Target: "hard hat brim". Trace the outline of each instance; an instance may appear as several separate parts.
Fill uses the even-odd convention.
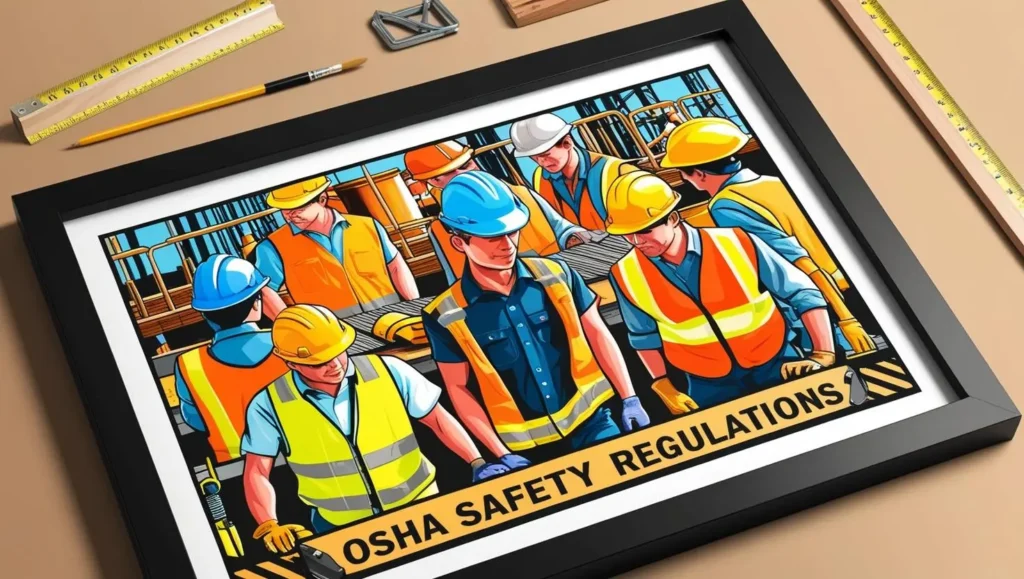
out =
[[[651,217],[651,218],[640,223],[632,224],[628,226],[620,225],[613,223],[606,226],[606,232],[611,235],[621,236],[634,234],[649,227],[668,216],[675,210],[674,204],[666,211]]]
[[[751,140],[748,134],[734,146],[717,155],[700,157],[688,157],[685,162],[673,162],[669,160],[669,155],[667,154],[663,157],[659,163],[660,168],[667,169],[675,168],[694,167],[709,163],[726,159],[736,154]]]
[[[342,322],[342,335],[340,340],[335,344],[314,355],[302,358],[280,351],[275,345],[274,354],[286,361],[299,365],[314,366],[326,363],[330,361],[346,351],[354,343],[356,335],[355,330],[351,325]]]
[[[453,158],[447,163],[430,171],[419,173],[411,173],[411,177],[418,181],[424,181],[450,172],[460,167],[469,161],[473,157],[474,150],[467,147],[461,154]]]
[[[270,278],[264,276],[262,280],[257,284],[243,293],[236,295],[234,299],[228,302],[200,301],[193,300],[191,304],[192,309],[199,312],[207,312],[220,310],[240,304],[258,294],[265,287],[269,284]]]
[[[524,157],[528,157],[544,153],[552,148],[568,134],[572,131],[572,124],[568,124],[558,131],[555,136],[535,147],[528,150],[521,150],[515,147],[514,156],[518,158]]]
[[[439,220],[452,229],[463,234],[479,237],[496,237],[513,233],[525,227],[529,221],[529,213],[520,207],[517,208],[501,219],[486,223],[475,223],[471,224],[461,223],[441,215]]]
[[[294,209],[307,204],[328,189],[330,185],[329,179],[328,181],[314,190],[301,196],[286,200],[280,200],[274,197],[274,191],[268,193],[266,201],[267,205],[278,209]]]

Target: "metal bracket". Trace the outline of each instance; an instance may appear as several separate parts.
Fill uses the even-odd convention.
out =
[[[312,578],[317,579],[340,579],[344,577],[346,573],[342,567],[336,563],[331,556],[305,544],[299,544],[299,550]]]
[[[423,0],[422,4],[397,11],[392,13],[379,10],[375,11],[371,19],[371,26],[391,50],[400,50],[455,33],[458,29],[459,21],[440,0]],[[386,24],[391,24],[409,30],[412,34],[400,38],[396,38]],[[429,22],[429,14],[434,14],[440,23],[436,25]],[[413,18],[417,16],[421,17],[417,20]]]

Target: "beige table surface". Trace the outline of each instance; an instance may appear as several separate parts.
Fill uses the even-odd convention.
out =
[[[615,29],[708,3],[700,0],[614,0],[522,29],[513,28],[496,0],[445,0],[462,21],[462,31],[448,39],[390,55],[373,37],[366,21],[374,8],[402,8],[416,0],[278,0],[286,30],[32,148],[20,141],[10,124],[0,126],[0,197],[12,194]],[[1020,332],[1024,324],[1024,267],[981,206],[825,0],[748,0],[750,8],[1012,396],[1024,405],[1024,377]],[[850,496],[635,571],[630,577],[1019,577],[1024,571],[1024,440],[1018,440]],[[140,572],[82,407],[25,252],[10,202],[0,205],[0,430],[5,449],[0,477],[0,577],[136,577]],[[1024,48],[1017,40],[1024,4],[1002,0],[883,0],[887,8],[1009,166],[1024,178],[1024,122],[1019,110]],[[0,42],[0,102],[5,108],[37,91],[210,14],[232,2],[193,0],[169,2],[48,0],[5,4]],[[62,150],[87,133],[192,101],[357,55],[371,57],[362,72],[243,104],[83,150]]]

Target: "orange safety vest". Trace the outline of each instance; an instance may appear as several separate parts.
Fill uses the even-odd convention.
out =
[[[550,181],[544,178],[542,168],[538,166],[533,175],[533,189],[567,220],[586,229],[604,231],[606,227],[604,216],[599,212],[593,198],[595,190],[600,196],[600,207],[604,208],[609,188],[613,180],[620,176],[640,169],[617,158],[589,151],[585,151],[590,157],[591,169],[582,189],[579,215],[574,211],[573,207],[558,194]]]
[[[332,253],[305,234],[294,234],[287,223],[267,237],[279,253],[284,267],[285,283],[294,302],[321,305],[330,309],[339,317],[349,316],[400,301],[387,268],[380,239],[373,219],[365,216],[345,215],[349,224],[343,231],[343,260],[339,261]]]
[[[565,329],[569,344],[568,362],[572,364],[571,373],[577,391],[563,407],[551,415],[529,420],[524,418],[513,397],[465,321],[467,302],[462,292],[461,283],[457,283],[435,298],[424,310],[427,315],[434,316],[451,334],[461,347],[476,378],[485,407],[499,437],[511,451],[520,451],[558,440],[570,434],[613,395],[612,387],[598,365],[585,336],[567,280],[567,273],[556,262],[543,258],[522,258],[523,262],[543,286]]]
[[[751,181],[729,185],[712,197],[707,208],[712,211],[716,202],[725,199],[733,201],[755,212],[774,227],[797,239],[800,245],[807,251],[810,258],[820,269],[833,278],[840,289],[844,291],[850,286],[832,256],[798,205],[794,197],[779,178],[760,176]]]
[[[530,215],[530,219],[526,226],[520,231],[519,250],[520,254],[526,256],[545,256],[557,253],[560,249],[553,229],[545,218],[540,206],[529,189],[523,186],[515,185],[510,185],[510,189],[528,208]],[[436,220],[430,225],[430,230],[443,252],[449,266],[457,279],[462,277],[465,265],[465,255],[455,249],[450,240],[452,236],[445,229],[440,221]]]
[[[209,441],[217,462],[222,463],[240,457],[240,438],[245,426],[245,414],[248,404],[257,393],[287,372],[288,368],[280,358],[270,355],[256,366],[246,367],[230,365],[216,360],[209,352],[209,346],[202,346],[183,353],[177,359],[178,369],[206,426]]]
[[[648,257],[634,249],[612,267],[612,274],[628,301],[652,317],[657,323],[665,356],[671,364],[689,374],[706,378],[719,378],[727,375],[735,364],[748,369],[767,363],[781,351],[786,337],[786,325],[771,294],[760,290],[757,255],[749,235],[737,228],[710,228],[699,230],[702,246],[699,280],[701,298],[699,303],[666,278]]]

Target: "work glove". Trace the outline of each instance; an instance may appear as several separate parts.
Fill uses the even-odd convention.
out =
[[[283,554],[293,550],[298,540],[312,536],[312,532],[297,524],[291,524],[279,525],[277,519],[270,519],[261,524],[253,534],[253,538],[258,540],[262,538],[266,549],[272,553]]]
[[[501,463],[509,469],[514,470],[527,467],[531,465],[531,462],[519,455],[509,453],[500,458]]]
[[[783,363],[781,370],[781,376],[785,380],[801,376],[813,371],[828,367],[835,363],[835,356],[832,352],[818,351],[814,351],[805,359]]]
[[[622,424],[625,431],[630,431],[648,426],[650,423],[650,419],[643,407],[638,397],[636,395],[623,399]]]
[[[426,344],[427,340],[421,316],[412,316],[398,312],[389,312],[381,316],[375,323],[372,329],[374,335],[388,342],[394,343],[403,340],[413,344]]]
[[[850,344],[855,353],[861,353],[873,351],[876,347],[871,337],[864,329],[861,323],[855,318],[846,319],[838,321],[837,325],[844,336]]]
[[[593,243],[599,242],[609,235],[606,232],[594,230],[579,229],[570,236],[566,242],[566,249],[582,244]]]
[[[476,483],[498,475],[510,472],[511,468],[501,463],[489,463],[480,458],[473,461],[472,466],[472,482]]]
[[[654,381],[651,387],[672,414],[677,415],[684,414],[699,408],[695,401],[686,394],[677,391],[667,376]]]

